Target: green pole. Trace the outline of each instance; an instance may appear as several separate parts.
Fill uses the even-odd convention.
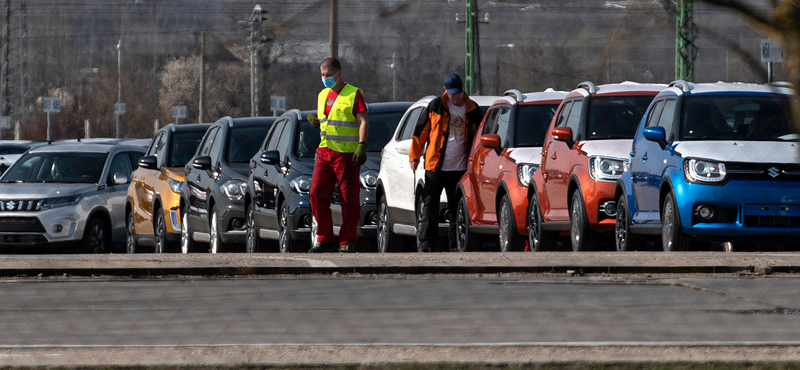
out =
[[[466,0],[466,32],[465,41],[466,45],[465,62],[465,89],[468,95],[473,95],[474,91],[474,65],[475,45],[474,41],[475,31],[475,0]]]
[[[694,80],[694,65],[695,49],[694,40],[696,35],[693,20],[693,7],[692,0],[678,0],[676,19],[676,38],[675,61],[675,79],[682,79],[690,82]]]

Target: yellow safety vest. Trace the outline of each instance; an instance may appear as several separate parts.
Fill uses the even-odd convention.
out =
[[[325,115],[326,100],[331,89],[327,88],[323,89],[318,96],[318,108],[317,113],[320,124],[320,131],[321,139],[319,147],[327,147],[333,150],[343,153],[354,153],[358,147],[359,139],[359,122],[353,114],[354,103],[357,93],[362,90],[347,83],[339,94],[331,108],[329,116]]]

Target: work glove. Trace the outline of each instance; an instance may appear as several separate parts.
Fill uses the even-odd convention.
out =
[[[366,161],[367,157],[366,152],[366,145],[361,143],[359,143],[358,147],[354,153],[353,154],[353,162],[355,162],[359,167],[363,165]]]
[[[307,115],[307,119],[311,126],[315,128],[319,128],[320,124],[320,122],[318,118],[317,119],[317,114],[313,113]]]

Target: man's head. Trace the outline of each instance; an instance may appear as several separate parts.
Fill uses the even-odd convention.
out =
[[[326,87],[333,87],[333,85],[341,81],[341,66],[339,62],[336,58],[331,57],[327,58],[321,63],[320,68],[321,76],[323,83]]]
[[[444,77],[444,87],[448,96],[453,104],[460,106],[464,104],[463,82],[458,74],[450,74]]]

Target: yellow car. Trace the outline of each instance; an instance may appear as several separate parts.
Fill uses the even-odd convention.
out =
[[[185,165],[193,156],[209,124],[189,124],[181,125],[169,124],[157,132],[146,153],[139,161],[139,168],[133,172],[127,193],[126,212],[126,248],[128,253],[136,253],[141,251],[142,247],[153,248],[155,253],[176,252],[180,250],[181,217],[179,204],[181,188],[184,181]]]

